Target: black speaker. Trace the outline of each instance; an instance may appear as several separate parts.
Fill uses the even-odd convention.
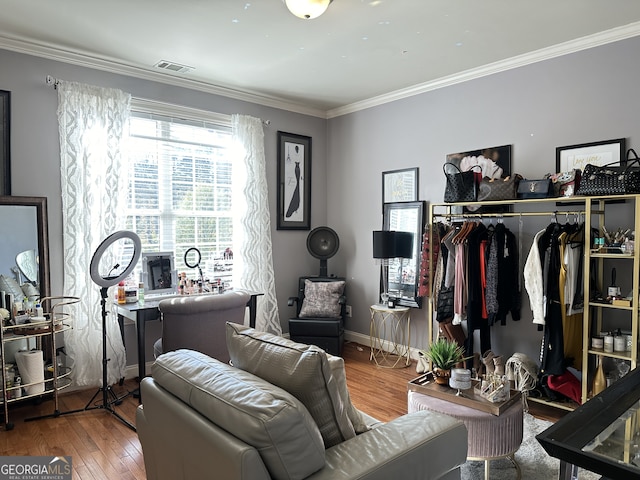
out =
[[[324,277],[328,276],[327,260],[335,255],[339,248],[339,238],[336,232],[328,227],[325,226],[321,227],[317,227],[310,232],[307,238],[307,248],[310,254],[314,257],[320,259],[320,271],[319,276]]]

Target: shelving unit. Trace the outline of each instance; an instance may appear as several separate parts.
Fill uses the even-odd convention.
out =
[[[629,362],[631,370],[637,368],[638,352],[638,307],[640,280],[640,248],[635,248],[633,254],[601,253],[590,248],[590,233],[592,228],[600,228],[605,225],[606,216],[616,208],[621,208],[622,204],[631,206],[634,212],[633,217],[629,219],[629,227],[636,231],[640,225],[640,195],[617,195],[601,197],[569,197],[465,203],[434,203],[429,205],[428,226],[432,239],[435,221],[439,219],[456,220],[484,218],[542,216],[579,214],[584,216],[585,245],[584,252],[583,272],[585,303],[583,318],[582,361],[583,366],[582,379],[582,397],[583,403],[591,398],[591,384],[595,357],[621,359]],[[632,272],[630,285],[632,293],[631,306],[621,306],[595,301],[588,296],[595,286],[591,284],[592,273],[596,273],[597,282],[596,289],[603,291],[605,270],[611,264],[626,264]],[[592,349],[591,344],[591,334],[594,330],[600,332],[607,323],[607,315],[613,311],[626,313],[628,317],[628,330],[632,336],[631,349],[624,352],[606,352],[602,349]],[[485,213],[463,212],[463,206],[511,206],[512,211],[501,213]],[[433,317],[435,306],[430,295],[428,311],[428,330],[429,342],[434,342]],[[567,410],[574,410],[573,404],[556,403],[533,398],[528,399]],[[433,278],[434,263],[429,261],[429,276]],[[596,272],[590,271],[595,266]]]
[[[640,250],[635,248],[633,254],[625,253],[602,253],[592,248],[585,248],[584,277],[585,294],[593,289],[590,279],[595,277],[597,285],[594,287],[601,292],[606,292],[605,275],[608,269],[622,267],[624,271],[631,271],[631,281],[625,278],[626,290],[632,289],[631,306],[614,305],[597,301],[592,298],[586,303],[583,318],[583,364],[586,378],[591,380],[590,366],[607,358],[628,361],[631,369],[637,368],[638,352],[638,315]],[[637,231],[640,224],[640,195],[601,197],[587,197],[585,201],[585,231],[595,228],[600,229],[606,225],[607,215],[617,208],[622,207],[617,203],[607,203],[607,199],[623,200],[633,208],[633,230]],[[631,337],[630,349],[623,351],[606,352],[602,349],[592,347],[591,341],[592,333],[605,331],[607,327],[606,317],[616,312],[625,317],[626,331],[630,331]],[[582,381],[582,397],[583,403],[592,397],[590,381]],[[590,271],[595,267],[595,272]]]
[[[77,297],[60,296],[43,298],[41,302],[46,312],[44,316],[45,320],[18,325],[9,325],[0,327],[0,344],[2,352],[6,351],[5,346],[11,342],[34,339],[37,349],[50,356],[51,362],[47,365],[43,365],[44,370],[44,382],[23,383],[19,386],[9,386],[6,367],[6,359],[4,354],[0,354],[2,385],[2,392],[0,392],[0,402],[3,406],[5,430],[11,430],[15,426],[9,420],[9,405],[12,403],[53,393],[54,405],[54,414],[59,412],[58,397],[58,392],[71,385],[70,373],[72,369],[59,367],[56,360],[56,335],[71,328],[72,316],[65,308],[80,301]],[[44,383],[44,390],[31,394],[27,394],[27,388]]]

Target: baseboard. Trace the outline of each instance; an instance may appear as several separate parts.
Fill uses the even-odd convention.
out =
[[[370,336],[362,333],[346,330],[345,331],[345,341],[357,343],[364,346],[371,346]],[[382,348],[386,351],[390,352],[393,348],[393,343],[386,340],[382,340]],[[417,349],[412,347],[410,350],[410,358],[417,361],[418,357]]]

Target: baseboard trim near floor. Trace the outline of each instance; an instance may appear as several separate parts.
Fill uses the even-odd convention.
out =
[[[369,335],[364,334],[357,332],[345,330],[345,341],[356,343],[361,345],[368,346],[371,344]],[[128,379],[134,378],[138,376],[138,367],[136,363],[132,365],[128,365],[125,370],[125,378]],[[391,342],[384,340],[382,342],[382,348],[386,351],[392,351],[393,346]],[[417,360],[418,357],[416,348],[410,348],[412,360]],[[154,363],[151,361],[146,363],[146,372],[150,372],[151,365]],[[289,338],[289,333],[284,333],[282,337]]]

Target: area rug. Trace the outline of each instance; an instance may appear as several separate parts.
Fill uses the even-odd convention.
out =
[[[559,467],[560,461],[548,455],[536,439],[535,436],[550,426],[550,422],[538,419],[529,414],[524,413],[523,441],[515,456],[521,470],[523,480],[550,480],[558,478]],[[507,459],[499,459],[490,461],[490,480],[513,480],[517,476],[515,466]],[[461,468],[461,480],[484,480],[484,462],[476,461],[467,461]],[[579,469],[579,480],[598,480],[602,477],[597,474]]]

